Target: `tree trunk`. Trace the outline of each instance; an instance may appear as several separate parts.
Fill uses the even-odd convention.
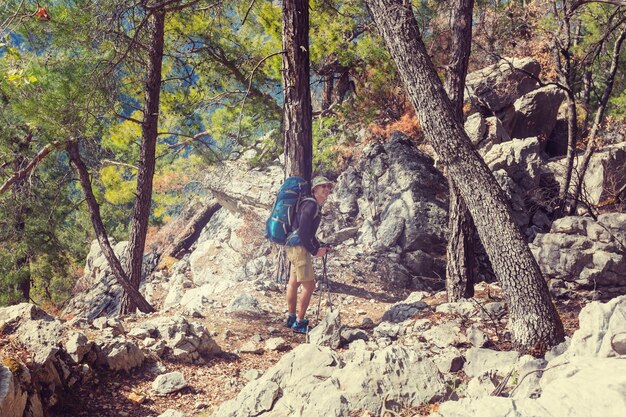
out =
[[[155,10],[150,18],[150,40],[149,59],[145,91],[145,101],[144,118],[142,124],[142,138],[140,154],[139,169],[137,177],[137,196],[131,221],[131,228],[129,242],[128,270],[131,285],[138,290],[141,282],[144,250],[150,214],[152,198],[153,178],[155,170],[155,157],[158,132],[158,123],[160,92],[162,80],[162,68],[165,12],[161,10]],[[124,294],[120,307],[120,314],[127,314],[135,311],[136,307],[131,298]]]
[[[284,111],[285,167],[287,176],[298,175],[310,180],[312,172],[312,112],[309,80],[310,68],[308,35],[309,27],[308,0],[284,0],[282,12],[283,22],[283,65]]]
[[[520,231],[514,222],[507,199],[487,166],[474,149],[464,129],[454,116],[454,110],[425,48],[409,1],[387,0],[366,0],[367,4],[394,60],[426,136],[453,178],[474,220],[476,227],[509,302],[510,323],[515,347],[522,350],[542,351],[564,340],[564,332],[562,324],[550,297],[547,285],[532,254]]]
[[[446,287],[448,302],[458,301],[462,298],[471,298],[474,294],[474,287],[476,271],[474,263],[475,256],[474,251],[475,245],[474,240],[475,228],[470,214],[452,178],[449,176],[448,180],[450,192],[449,221],[449,239],[447,249],[446,280]]]
[[[177,235],[173,244],[165,249],[161,255],[161,260],[165,257],[170,257],[181,258],[184,253],[189,250],[191,246],[199,237],[202,230],[210,220],[212,217],[222,206],[216,200],[212,200],[202,208],[204,209],[198,211],[187,224],[184,228],[182,232]]]
[[[126,293],[143,313],[155,312],[154,308],[149,304],[136,288],[131,285],[121,264],[110,245],[106,230],[102,221],[98,204],[91,188],[91,183],[88,171],[80,156],[78,144],[72,140],[67,146],[67,150],[70,160],[75,167],[79,175],[81,185],[84,192],[90,215],[91,221],[101,249],[115,277]]]
[[[447,249],[446,280],[447,297],[449,301],[457,301],[461,298],[469,298],[473,296],[476,270],[474,266],[476,230],[470,214],[451,176],[448,176],[448,180],[450,195],[449,218],[449,239]],[[471,48],[472,30],[472,17],[474,0],[458,0],[452,16],[452,50],[446,78],[445,87],[453,107],[456,119],[459,123],[463,123],[463,93]]]

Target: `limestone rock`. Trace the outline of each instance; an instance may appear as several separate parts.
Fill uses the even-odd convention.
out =
[[[516,138],[522,138],[542,136],[546,137],[550,135],[556,123],[558,110],[565,97],[565,93],[556,86],[546,86],[528,93],[516,100],[514,104],[515,112],[510,132],[511,137]]]
[[[512,59],[505,58],[496,64],[471,73],[467,75],[466,86],[469,91],[468,97],[471,101],[475,101],[481,106],[495,113],[510,105],[519,97],[535,89],[537,85],[536,81],[524,72],[515,70],[519,68],[538,77],[541,69],[539,62],[532,58]]]
[[[181,390],[187,386],[184,376],[180,372],[176,371],[165,374],[160,375],[153,381],[152,386],[153,391],[158,395],[165,395]]]
[[[425,294],[424,292],[414,292],[406,299],[391,306],[383,315],[382,320],[397,323],[404,321],[407,319],[412,317],[418,313],[430,308],[425,302],[421,301]]]
[[[464,369],[465,373],[471,377],[477,376],[488,371],[493,371],[501,375],[506,375],[515,365],[519,357],[519,353],[514,351],[497,351],[481,348],[469,348],[466,353],[466,363]]]
[[[355,409],[377,413],[380,407],[380,391],[391,393],[388,399],[408,407],[440,399],[446,392],[445,383],[435,365],[429,360],[419,356],[411,349],[390,347],[377,352],[371,352],[357,348],[351,349],[342,357],[329,348],[303,343],[287,354],[260,378],[246,385],[237,397],[223,404],[213,413],[213,417],[248,417],[253,416],[278,417],[290,411],[298,415],[310,417],[317,416],[337,417],[344,416]]]
[[[246,293],[242,293],[233,299],[229,306],[227,307],[226,311],[230,313],[249,313],[258,314],[262,312],[258,301],[255,297],[250,294]]]

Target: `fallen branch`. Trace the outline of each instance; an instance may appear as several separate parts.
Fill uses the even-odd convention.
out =
[[[511,397],[515,391],[529,375],[534,373],[545,372],[551,369],[553,369],[559,366],[569,364],[569,362],[565,362],[543,369],[539,369],[530,371],[523,376],[517,384],[511,391],[509,394],[510,398]]]

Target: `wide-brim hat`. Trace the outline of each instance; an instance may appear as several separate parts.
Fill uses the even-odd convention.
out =
[[[327,178],[323,176],[318,176],[314,178],[313,179],[311,183],[311,190],[318,186],[328,184],[332,184],[334,183]]]

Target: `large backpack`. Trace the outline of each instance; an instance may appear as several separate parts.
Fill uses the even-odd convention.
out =
[[[291,231],[299,205],[304,199],[310,198],[310,183],[301,177],[294,176],[285,179],[278,192],[274,206],[270,215],[266,222],[265,234],[267,239],[284,246]]]

